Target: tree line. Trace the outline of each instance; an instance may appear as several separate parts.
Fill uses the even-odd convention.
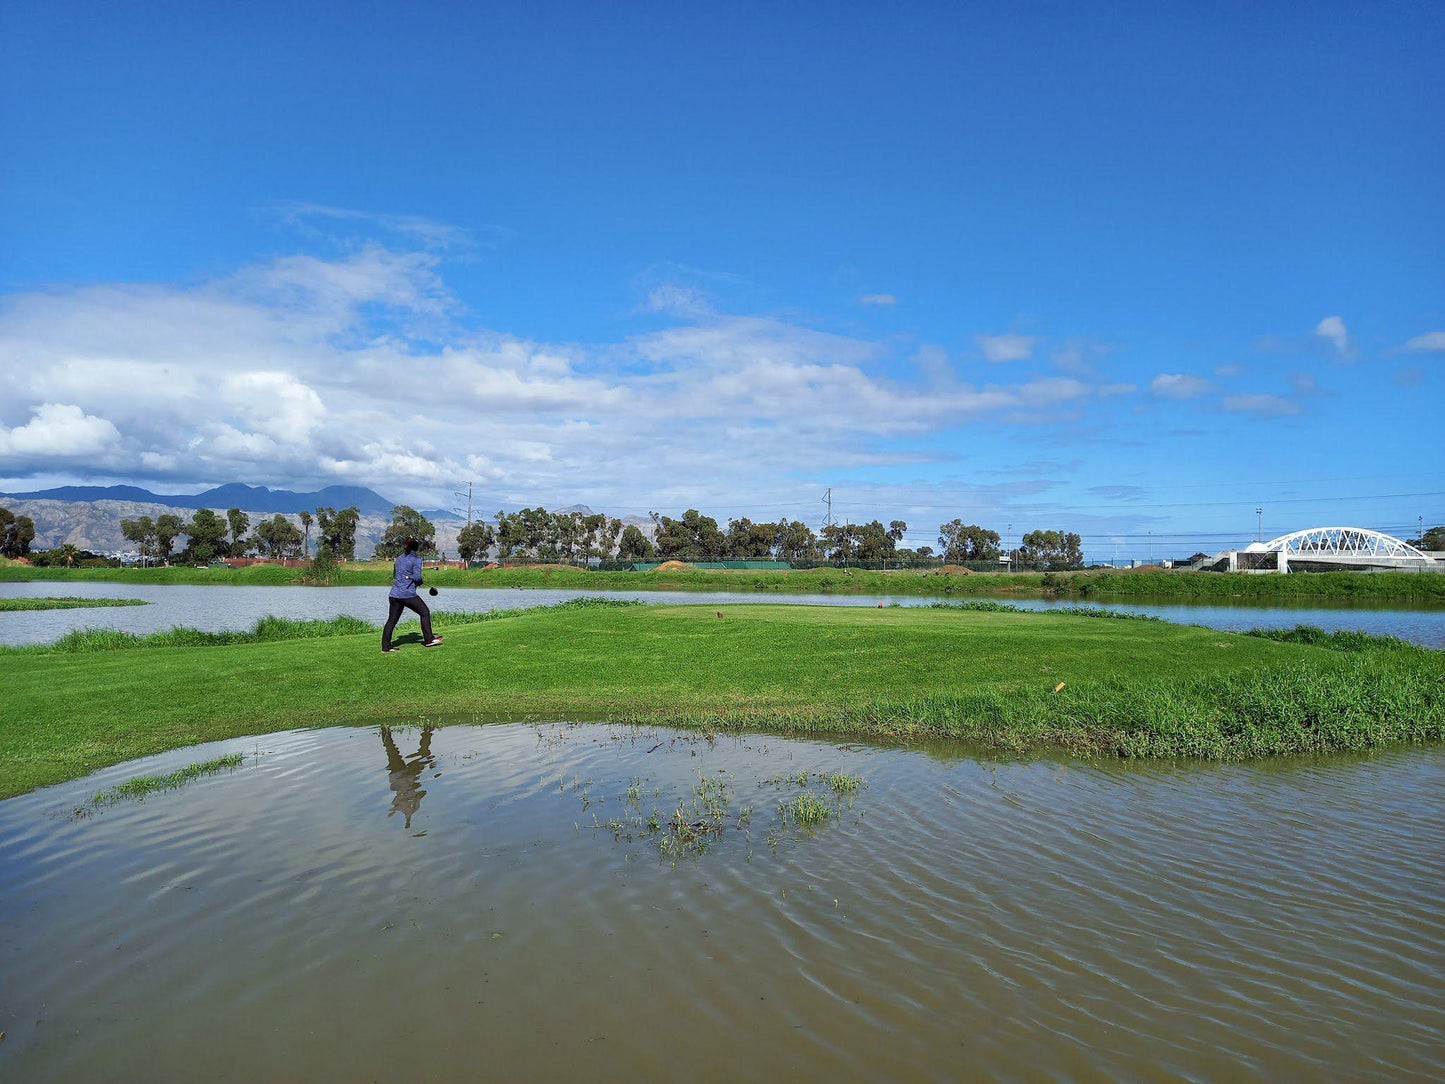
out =
[[[636,524],[599,513],[553,512],[541,507],[497,512],[493,522],[475,521],[460,530],[458,554],[466,562],[495,557],[547,561],[692,561],[708,559],[987,565],[1006,557],[1015,569],[1052,570],[1082,566],[1081,535],[1057,530],[1029,530],[1006,554],[999,532],[956,518],[940,526],[936,545],[902,546],[909,525],[902,520],[826,525],[816,532],[803,521],[755,522],[745,517],[728,519],[725,529],[716,519],[691,508],[676,518],[653,512],[651,537]],[[297,558],[312,554],[331,560],[355,560],[359,509],[323,507],[299,513],[300,528],[280,513],[255,521],[237,507],[222,514],[198,508],[188,521],[173,513],[122,520],[122,533],[148,561],[199,564],[230,557]],[[413,507],[397,505],[374,553],[378,559],[395,558],[408,537],[418,538],[424,559],[439,558],[434,524]],[[0,506],[0,557],[28,557],[35,535],[34,521]],[[1427,549],[1445,549],[1445,527],[1433,527],[1412,543]]]
[[[208,508],[197,509],[188,521],[173,512],[121,520],[122,537],[135,544],[142,557],[160,563],[207,564],[214,560],[255,556],[274,558],[299,558],[312,553],[312,528],[316,528],[316,553],[335,559],[355,559],[355,531],[361,515],[356,507],[341,508],[321,507],[314,512],[299,512],[300,528],[281,514],[259,518],[253,527],[250,515],[238,508],[228,509],[223,516]],[[175,541],[184,535],[186,542],[181,551],[175,552]]]
[[[468,561],[482,559],[494,551],[499,559],[660,561],[720,559],[882,563],[991,563],[1004,556],[998,532],[956,519],[940,526],[937,551],[931,544],[911,548],[900,545],[909,528],[904,520],[824,525],[817,533],[803,521],[755,522],[745,516],[728,520],[725,530],[715,518],[690,508],[677,518],[652,512],[652,538],[637,526],[599,513],[553,512],[539,507],[495,513],[495,525],[480,520],[463,529],[459,537],[459,556]],[[1077,533],[1038,529],[1024,534],[1010,556],[1017,567],[1046,569],[1077,566],[1082,563],[1081,538]],[[416,536],[426,545],[434,535],[430,523],[405,506],[394,511],[394,523],[404,520],[397,537]]]

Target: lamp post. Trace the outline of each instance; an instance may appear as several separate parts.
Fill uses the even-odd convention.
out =
[[[1257,542],[1262,542],[1262,508],[1258,507],[1256,508],[1257,520]]]
[[[1007,524],[1006,539],[1006,552],[1008,559],[1008,563],[1007,568],[1008,572],[1012,573],[1012,561],[1013,553],[1011,545],[1011,539],[1012,523]]]

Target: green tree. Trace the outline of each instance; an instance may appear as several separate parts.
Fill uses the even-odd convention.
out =
[[[187,544],[180,557],[183,563],[194,564],[207,564],[212,560],[228,553],[226,538],[229,528],[228,520],[219,516],[210,508],[197,509],[184,529],[188,539]]]
[[[777,525],[774,538],[773,549],[780,560],[803,560],[816,559],[819,555],[818,540],[811,528],[801,521],[788,521],[785,517]]]
[[[331,560],[355,560],[355,535],[360,516],[359,509],[354,505],[338,511],[328,505],[316,509],[316,521],[318,532],[318,550],[323,550]]]
[[[552,536],[555,540],[555,555],[570,560],[574,557],[582,533],[580,512],[554,513],[552,519]]]
[[[230,555],[238,557],[245,557],[246,549],[243,541],[250,526],[250,517],[239,508],[234,507],[227,510],[226,515],[231,538]]]
[[[618,558],[624,560],[652,560],[656,555],[656,549],[639,527],[634,524],[627,524],[621,532],[617,552]]]
[[[598,513],[593,513],[583,517],[581,521],[582,535],[581,541],[583,559],[589,559],[595,555],[605,556],[604,549],[604,538],[608,520],[604,514]]]
[[[462,560],[468,562],[485,557],[495,541],[495,533],[491,525],[478,520],[466,526],[458,534],[458,551]]]
[[[842,524],[832,523],[824,526],[820,534],[820,545],[826,560],[840,562],[856,559],[857,545],[854,529],[851,524]]]
[[[856,559],[869,562],[881,562],[893,559],[896,555],[897,541],[901,539],[907,525],[901,521],[893,521],[892,528],[885,528],[881,522],[876,519],[866,524],[858,525],[852,528],[855,548]]]
[[[136,544],[139,553],[143,559],[154,558],[156,554],[156,527],[150,516],[143,515],[135,519],[122,519],[121,524],[122,535],[125,539]]]
[[[1425,530],[1419,538],[1407,540],[1409,544],[1423,551],[1445,551],[1445,526],[1435,526]]]
[[[380,559],[392,559],[400,555],[408,538],[418,539],[420,555],[424,558],[435,558],[436,554],[434,525],[415,509],[406,505],[397,505],[392,510],[392,518],[385,530],[381,541],[376,547],[375,556]]]
[[[499,510],[496,514],[497,527],[496,540],[499,558],[506,558],[525,548],[526,542],[525,524],[518,513],[509,513]]]
[[[727,551],[727,540],[713,517],[703,515],[695,509],[688,509],[679,520],[654,514],[658,527],[655,539],[657,554],[664,560],[696,560],[724,556]]]
[[[619,518],[612,518],[608,520],[601,540],[600,553],[603,558],[608,558],[617,552],[619,538],[625,525]]]
[[[955,564],[961,564],[968,561],[995,561],[1000,555],[1000,537],[998,533],[974,524],[965,524],[958,518],[940,526],[938,539],[945,562]]]
[[[164,513],[156,518],[154,532],[157,558],[164,563],[169,563],[175,538],[184,532],[184,523],[180,517],[172,513]]]
[[[30,517],[22,515],[18,516],[6,508],[0,507],[0,556],[11,558],[26,557],[29,553],[36,533],[33,521]]]
[[[755,523],[745,517],[729,520],[726,541],[726,556],[738,559],[764,559],[771,558],[778,531],[778,523]]]
[[[1047,530],[1035,530],[1024,535],[1017,554],[1024,565],[1036,569],[1056,570],[1080,566],[1082,562],[1081,539],[1078,534]]]
[[[300,556],[303,539],[302,532],[284,516],[278,513],[268,520],[263,518],[256,524],[255,535],[257,544],[264,556],[272,558],[291,558]]]

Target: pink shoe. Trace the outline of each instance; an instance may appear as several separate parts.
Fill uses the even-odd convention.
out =
[[[428,641],[423,645],[426,647],[430,647],[439,646],[443,643],[444,637],[440,636],[435,636],[432,640]]]

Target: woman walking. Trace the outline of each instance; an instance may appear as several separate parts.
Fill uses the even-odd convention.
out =
[[[417,612],[421,622],[424,647],[440,646],[444,637],[433,635],[429,607],[418,597],[416,588],[423,583],[422,563],[417,553],[419,542],[413,537],[404,542],[403,553],[395,560],[393,585],[389,595],[389,616],[382,633],[382,652],[389,653],[398,650],[392,646],[392,634],[404,608]]]

